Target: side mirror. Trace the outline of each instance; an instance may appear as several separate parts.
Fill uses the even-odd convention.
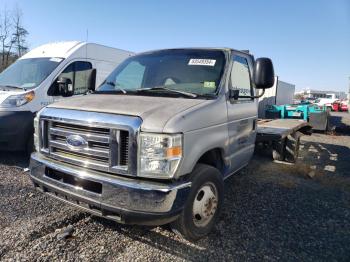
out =
[[[239,96],[239,90],[237,89],[229,89],[229,99],[238,100]]]
[[[274,76],[274,70],[272,61],[268,58],[258,58],[255,63],[254,68],[254,82],[257,89],[262,89],[271,88],[274,84],[275,77]]]
[[[72,83],[71,79],[63,77],[60,77],[57,82],[59,91],[59,94],[64,97],[68,97],[73,95],[74,93],[74,87]]]
[[[96,81],[96,73],[97,75],[96,69],[91,69],[89,73],[88,74],[88,92],[93,92],[95,91]]]

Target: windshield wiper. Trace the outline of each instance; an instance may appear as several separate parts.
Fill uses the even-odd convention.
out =
[[[10,85],[4,85],[4,87],[11,88],[19,89],[23,89],[26,90],[26,89],[18,86]]]
[[[162,86],[154,86],[156,87],[144,88],[136,89],[135,91],[139,92],[148,91],[153,91],[162,90],[169,91],[171,92],[180,94],[185,95],[185,96],[194,98],[198,96],[197,94],[192,93],[184,91],[177,90],[166,88],[168,87]]]
[[[105,84],[115,87],[116,87],[125,94],[128,93],[121,87],[120,86],[120,85],[113,83],[115,82],[108,81],[106,82],[105,83]]]

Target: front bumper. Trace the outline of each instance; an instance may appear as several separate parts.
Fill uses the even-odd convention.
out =
[[[33,136],[34,130],[33,124],[34,116],[33,112],[27,111],[0,111],[0,150],[12,151],[25,150],[26,148],[27,142],[30,136]]]
[[[159,225],[168,223],[174,220],[182,210],[190,190],[191,182],[162,183],[142,180],[135,178],[128,178],[90,170],[56,161],[48,158],[38,153],[33,153],[31,157],[30,170],[30,176],[36,188],[48,194],[53,197],[84,209],[96,215],[111,219],[121,223],[131,224],[154,225]]]

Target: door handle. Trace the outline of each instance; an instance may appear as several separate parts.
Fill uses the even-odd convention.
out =
[[[253,121],[253,125],[252,130],[255,131],[256,130],[257,120],[258,119],[254,119]]]

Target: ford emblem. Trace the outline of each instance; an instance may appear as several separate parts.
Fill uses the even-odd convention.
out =
[[[66,143],[70,149],[77,150],[82,149],[86,147],[88,143],[87,142],[84,138],[78,135],[71,135],[66,138]]]

